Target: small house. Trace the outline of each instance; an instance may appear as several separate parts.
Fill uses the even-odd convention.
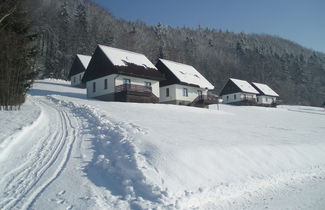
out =
[[[163,79],[163,75],[159,72],[155,66],[149,61],[147,57],[142,54],[120,49],[102,45],[98,45],[94,53],[83,78],[83,82],[86,82],[87,94],[88,97],[108,101],[136,102],[153,103],[159,102],[159,81]]]
[[[259,93],[251,84],[244,80],[234,79],[235,78],[230,78],[223,88],[220,94],[221,99],[222,97],[223,103],[229,104],[244,105],[255,105],[257,101],[257,94],[260,94]]]
[[[257,103],[258,105],[267,106],[276,106],[277,100],[279,96],[275,91],[271,89],[268,85],[260,83],[252,82],[252,86],[260,93],[258,94],[257,95]]]
[[[163,59],[159,59],[156,66],[160,72],[164,74],[166,80],[160,81],[160,102],[163,103],[186,105],[201,106],[203,107],[213,103],[218,103],[217,98],[208,96],[208,90],[214,89],[214,86],[192,66],[168,60]]]
[[[69,77],[71,81],[71,86],[78,87],[85,87],[85,84],[82,83],[82,79],[85,71],[86,70],[91,58],[91,56],[81,55],[82,54],[77,54],[73,62],[70,70]]]

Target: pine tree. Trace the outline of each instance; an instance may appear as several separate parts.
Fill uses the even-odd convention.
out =
[[[29,34],[30,25],[25,22],[26,18],[26,14],[21,7],[22,0],[3,0],[0,6],[0,61],[0,110],[8,110],[19,109],[21,104],[24,103],[26,92],[30,87],[36,74],[32,71],[33,59],[36,54],[36,50],[32,47],[33,40],[38,36]]]

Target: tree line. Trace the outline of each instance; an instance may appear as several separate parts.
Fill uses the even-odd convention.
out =
[[[30,11],[30,17],[35,23],[33,30],[42,34],[37,45],[40,52],[37,57],[35,67],[40,73],[40,77],[52,77],[66,79],[70,69],[73,57],[78,53],[91,55],[97,44],[102,44],[138,52],[145,54],[154,64],[160,57],[192,65],[210,80],[216,88],[215,93],[219,93],[226,81],[231,77],[264,83],[268,84],[279,93],[284,103],[288,104],[321,105],[325,97],[325,54],[307,49],[293,42],[279,37],[262,34],[254,34],[236,33],[214,29],[199,27],[193,29],[185,27],[172,27],[162,24],[148,25],[140,21],[131,22],[115,18],[112,14],[88,0],[27,0],[26,8]]]

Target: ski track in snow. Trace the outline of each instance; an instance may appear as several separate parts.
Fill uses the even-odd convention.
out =
[[[106,116],[100,114],[92,107],[85,105],[77,105],[59,100],[51,96],[43,97],[33,98],[35,104],[40,107],[41,113],[39,117],[30,127],[14,137],[10,137],[10,139],[15,139],[14,145],[26,140],[31,141],[30,136],[35,144],[30,151],[25,154],[25,159],[16,167],[6,172],[0,179],[1,192],[0,209],[32,209],[34,204],[46,189],[50,185],[58,178],[65,168],[70,158],[73,146],[81,131],[92,136],[93,146],[96,147],[93,159],[88,165],[85,170],[90,179],[94,184],[111,191],[113,195],[121,198],[130,202],[129,208],[138,208],[142,205],[152,206],[156,203],[160,203],[162,192],[158,189],[145,182],[145,177],[138,168],[135,148],[132,144],[132,138],[128,132],[135,134],[144,134],[146,131],[137,126],[130,123],[119,123],[108,120]],[[116,205],[125,206],[117,202],[109,205],[105,204],[113,201],[97,193],[95,189],[89,188],[92,193],[91,197],[79,198],[87,201],[93,199],[100,206],[105,208]],[[62,196],[66,193],[64,190],[57,193],[56,198],[49,199],[58,205],[68,203]],[[103,179],[110,180],[109,183],[97,183],[103,173],[106,177]],[[77,119],[82,128],[77,129],[73,126],[78,124]],[[9,153],[11,148],[7,148],[2,154]],[[66,209],[73,209],[73,205],[68,205]],[[39,130],[36,133],[34,129]],[[78,115],[78,119],[74,117]]]
[[[66,110],[62,109],[57,109],[55,105],[52,103],[40,100],[36,100],[39,107],[40,106],[42,113],[35,127],[39,132],[29,130],[25,132],[14,141],[21,141],[28,140],[32,137],[36,144],[27,155],[23,163],[18,167],[8,172],[3,176],[1,178],[0,185],[4,186],[1,193],[0,209],[26,209],[30,208],[34,201],[42,191],[58,177],[63,170],[70,156],[72,147],[75,141],[77,132],[73,126]]]

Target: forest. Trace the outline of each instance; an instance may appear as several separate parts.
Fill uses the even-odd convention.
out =
[[[38,39],[35,40],[38,52],[33,67],[34,72],[38,73],[39,78],[49,77],[67,79],[73,59],[77,53],[91,55],[98,44],[106,45],[143,53],[155,64],[159,58],[163,58],[192,65],[208,78],[215,87],[214,93],[219,94],[229,77],[269,84],[280,96],[283,104],[295,104],[321,106],[325,99],[325,54],[305,48],[291,41],[265,34],[256,34],[236,33],[198,26],[197,28],[177,27],[172,27],[162,24],[148,25],[140,21],[131,22],[115,18],[112,14],[89,0],[25,0],[24,7],[29,19],[32,23],[31,30],[34,34],[39,34]]]

